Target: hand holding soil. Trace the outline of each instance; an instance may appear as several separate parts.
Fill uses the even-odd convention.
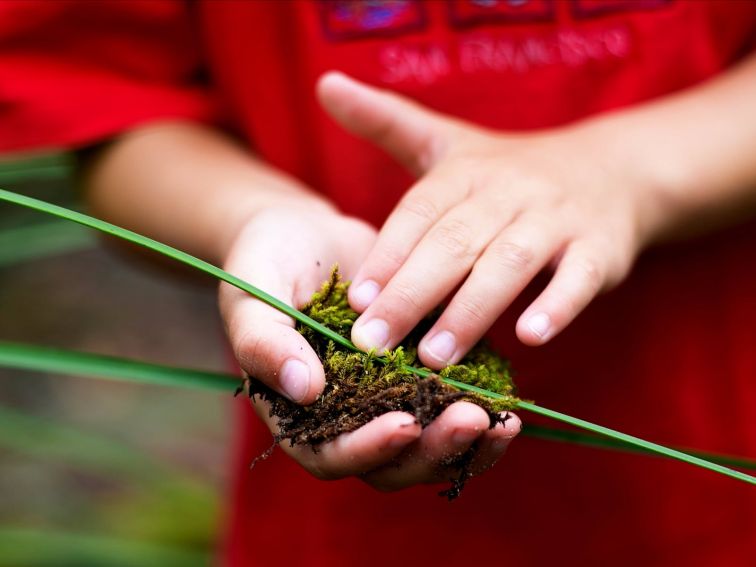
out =
[[[380,360],[372,353],[357,353],[348,351],[303,325],[297,327],[323,362],[327,382],[323,394],[310,406],[298,406],[253,378],[246,381],[246,390],[258,413],[275,432],[274,440],[318,478],[331,479],[357,474],[374,487],[384,490],[395,490],[419,483],[451,481],[453,487],[440,493],[451,500],[457,497],[470,477],[487,469],[503,454],[512,438],[520,431],[520,421],[507,410],[515,407],[517,401],[507,362],[481,344],[476,346],[462,364],[446,368],[440,375],[503,394],[506,398],[496,401],[454,389],[433,376],[423,379],[406,369],[416,363],[418,340],[433,322],[427,319],[412,332],[403,345]],[[301,311],[344,336],[348,333],[358,314],[349,307],[347,300],[348,285],[340,281],[338,271],[334,269],[329,280]]]
[[[354,414],[343,419],[350,397],[330,396],[319,426],[307,423],[293,446],[287,441],[280,446],[317,478],[332,479],[357,475],[378,489],[394,490],[421,483],[466,479],[471,474],[486,470],[503,454],[510,440],[520,431],[520,422],[513,414],[505,412],[499,420],[492,419],[491,412],[467,401],[454,401],[467,396],[435,381],[424,383],[419,394],[414,376],[410,384],[400,380],[391,389],[377,388],[351,406]],[[354,273],[372,245],[376,234],[368,225],[347,217],[291,209],[271,210],[255,216],[239,234],[225,265],[228,270],[297,307],[307,304],[335,264],[339,264],[347,277]],[[278,416],[286,417],[280,407],[308,409],[319,405],[286,404],[285,398],[301,404],[312,404],[325,389],[325,373],[318,354],[287,317],[232,287],[223,285],[220,292],[221,307],[231,342],[243,370],[260,381]],[[254,407],[279,439],[278,419],[271,417],[267,404],[257,403]],[[346,288],[342,285],[329,298],[346,307]],[[347,331],[358,314],[349,310],[351,315],[338,332]],[[415,355],[405,353],[407,362]],[[273,391],[286,396],[270,396]]]

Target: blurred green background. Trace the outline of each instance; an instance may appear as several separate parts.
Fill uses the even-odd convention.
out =
[[[223,515],[222,499],[228,485],[230,425],[227,417],[231,396],[209,393],[0,369],[0,566],[49,565],[204,565],[211,561]],[[86,229],[10,205],[0,204],[0,339],[118,356],[198,369],[223,370],[225,358],[221,325],[215,310],[215,286],[185,281],[148,268],[110,249]],[[18,156],[0,161],[0,187],[69,206],[77,206],[70,156],[49,155],[38,157]]]

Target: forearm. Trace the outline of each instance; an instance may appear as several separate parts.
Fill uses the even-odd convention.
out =
[[[240,228],[259,211],[272,206],[283,206],[330,209],[331,205],[296,180],[274,169],[255,157],[226,136],[207,127],[190,123],[166,122],[140,127],[122,136],[100,151],[85,166],[83,179],[88,202],[98,216],[166,242],[216,263],[221,263]]]
[[[756,55],[719,77],[699,86],[641,106],[588,120],[577,128],[600,142],[596,154],[602,156],[601,166],[614,170],[644,192],[646,202],[646,243],[661,239],[689,234],[745,218],[756,211]]]

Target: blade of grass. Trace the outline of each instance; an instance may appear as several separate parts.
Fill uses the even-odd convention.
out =
[[[3,564],[19,567],[45,565],[107,565],[113,567],[140,567],[146,565],[159,565],[163,567],[183,567],[209,565],[211,558],[207,553],[135,540],[123,539],[95,534],[81,533],[8,526],[0,526],[0,552]]]
[[[8,191],[0,189],[0,199],[77,223],[136,244],[171,258],[241,289],[314,330],[333,341],[351,350],[359,351],[352,343],[340,335],[285,303],[235,276],[211,264],[182,251],[131,231],[92,217],[43,201]]]
[[[635,445],[628,444],[614,439],[592,434],[588,434],[577,431],[553,428],[531,424],[524,424],[522,434],[529,437],[556,442],[562,442],[603,449],[626,452],[630,452],[642,455],[659,457],[658,455]],[[756,471],[756,460],[725,454],[700,451],[685,447],[672,447],[676,450],[723,465]]]
[[[518,405],[523,409],[572,425],[578,428],[583,429],[618,440],[656,454],[697,466],[752,484],[756,484],[756,477],[729,468],[683,452],[654,443],[592,423],[522,400]]]
[[[0,404],[0,448],[18,453],[30,458],[54,461],[68,466],[104,474],[110,477],[124,475],[138,479],[143,483],[158,479],[188,487],[200,486],[199,482],[178,467],[112,436],[35,415]]]
[[[217,510],[217,496],[213,487],[195,473],[177,464],[135,447],[120,439],[81,427],[48,419],[0,405],[0,450],[7,451],[4,455],[6,462],[12,453],[24,460],[44,463],[45,472],[55,467],[98,475],[110,482],[117,480],[120,490],[109,499],[107,513],[117,515],[123,520],[127,516],[141,516],[148,507],[151,511],[149,517],[136,518],[129,533],[147,535],[179,532],[192,535],[209,534],[212,530],[212,520]],[[173,520],[176,513],[186,514],[187,520],[177,525]],[[28,512],[34,513],[35,506],[44,505],[36,499],[30,499]],[[87,498],[79,503],[80,508],[92,507],[93,502]],[[4,564],[0,551],[0,564]]]
[[[156,385],[182,387],[223,392],[233,392],[240,384],[240,378],[229,374],[215,373],[154,364],[115,357],[85,353],[0,341],[0,367],[42,372],[51,372]],[[650,451],[634,444],[612,438],[578,432],[532,425],[526,425],[522,433],[527,436],[649,455],[657,455],[656,451]],[[674,449],[721,464],[756,470],[756,461],[737,456],[710,454],[687,449]],[[13,425],[0,410],[0,443],[4,438],[2,434],[5,425]],[[35,430],[24,426],[24,430]],[[69,443],[59,443],[63,447]],[[9,419],[18,419],[11,415]],[[23,424],[17,424],[20,430]]]
[[[26,261],[35,260],[55,255],[93,247],[97,241],[88,230],[67,222],[56,221],[5,230],[0,236],[0,268]]]
[[[106,379],[124,379],[134,382],[153,385],[176,386],[223,391],[232,391],[240,385],[240,378],[225,374],[178,368],[108,356],[82,353],[6,342],[0,342],[0,366],[36,371],[88,376]]]
[[[0,189],[0,199],[87,226],[136,244],[169,257],[237,287],[350,350],[359,351],[350,341],[278,299],[213,265],[184,252],[144,236],[98,219],[39,200]],[[640,447],[653,453],[701,467],[748,483],[756,485],[756,478],[714,463],[653,443],[577,418],[527,402],[520,401],[518,407],[582,429]],[[443,380],[450,385],[494,399],[501,399],[505,396],[450,379]],[[420,376],[427,376],[431,373],[427,370],[406,367]]]
[[[32,156],[20,156],[16,159],[10,160],[0,160],[0,183],[16,183],[29,180],[56,179],[61,179],[69,176],[74,168],[70,154],[54,153]]]
[[[161,467],[143,453],[113,438],[57,422],[53,422],[0,404],[0,447],[33,458],[62,462],[66,465],[107,474],[124,474],[144,479],[148,479],[162,471]]]
[[[726,467],[709,461],[704,458],[697,457],[684,452],[651,442],[553,410],[539,406],[533,403],[522,400],[517,403],[519,408],[544,416],[605,437],[613,439],[647,452],[680,461],[707,469],[748,483],[756,485],[756,477]],[[459,382],[451,380],[446,381],[460,389],[474,392],[495,399],[504,399],[502,395]]]

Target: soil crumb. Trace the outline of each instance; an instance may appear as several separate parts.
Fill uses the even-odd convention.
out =
[[[270,403],[270,413],[279,419],[279,432],[274,438],[275,444],[287,442],[293,445],[309,445],[316,453],[320,445],[332,440],[341,434],[353,431],[379,416],[392,411],[411,413],[422,427],[426,427],[454,401],[465,400],[477,404],[489,414],[491,428],[509,418],[507,411],[515,408],[518,400],[511,376],[509,363],[481,342],[457,365],[447,367],[437,375],[422,379],[405,367],[417,365],[417,344],[434,322],[432,317],[420,323],[396,349],[386,354],[382,362],[375,353],[358,353],[350,351],[303,325],[298,324],[298,331],[308,340],[323,363],[326,377],[326,387],[316,402],[308,406],[299,406],[253,379],[248,379],[244,387],[250,399],[260,398]],[[352,326],[358,315],[349,307],[347,299],[348,282],[341,282],[338,270],[334,267],[330,278],[301,310],[310,317],[345,337],[349,337]],[[466,482],[472,475],[469,469],[476,451],[474,444],[469,451],[457,457],[446,467],[452,487],[439,493],[451,500],[459,496]],[[494,400],[466,391],[459,390],[443,382],[439,378],[449,378],[501,394],[503,399]],[[272,448],[256,459],[255,463],[269,456]]]

